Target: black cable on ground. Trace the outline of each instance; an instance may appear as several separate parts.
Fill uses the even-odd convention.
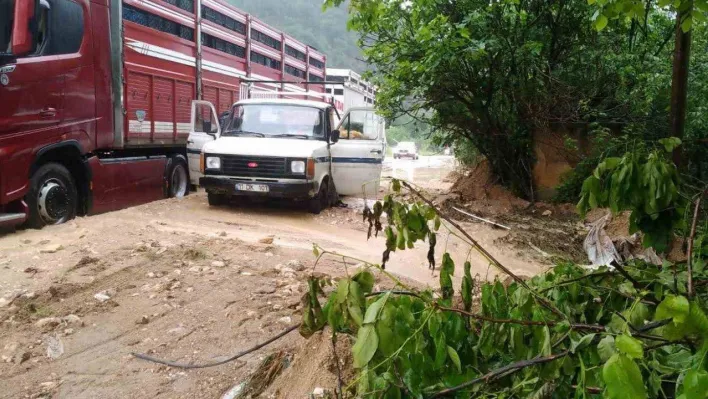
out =
[[[293,331],[297,330],[301,326],[299,324],[289,327],[289,328],[264,342],[244,351],[240,352],[229,358],[221,361],[203,364],[184,364],[158,359],[144,354],[132,353],[130,354],[137,358],[151,362],[165,365],[176,368],[187,369],[196,369],[213,367],[222,365],[231,362],[260,349],[283,337]]]

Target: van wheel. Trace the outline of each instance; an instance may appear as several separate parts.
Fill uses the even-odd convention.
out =
[[[76,216],[77,209],[78,195],[75,183],[69,171],[62,165],[55,163],[49,163],[39,168],[33,175],[30,181],[30,188],[25,198],[29,208],[29,217],[27,223],[28,227],[39,229],[47,225],[53,225],[60,224],[72,219]]]
[[[339,201],[339,196],[336,190],[336,186],[335,186],[334,182],[330,181],[328,185],[328,202],[327,206],[332,207],[337,205]]]
[[[325,180],[320,186],[318,194],[314,197],[309,200],[308,206],[310,213],[317,215],[321,213],[321,211],[327,208],[329,201],[328,188],[328,184]]]
[[[170,158],[168,162],[167,173],[166,177],[167,183],[167,198],[181,198],[188,195],[190,186],[187,163],[183,156],[177,155]]]
[[[208,192],[207,195],[208,202],[209,206],[222,206],[226,204],[227,204],[228,200],[227,196],[223,194],[219,194]]]

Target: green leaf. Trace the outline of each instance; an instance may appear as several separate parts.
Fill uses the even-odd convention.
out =
[[[346,279],[341,279],[338,285],[336,293],[336,303],[341,304],[345,303],[349,292],[349,284],[350,280]]]
[[[694,369],[687,372],[683,381],[683,392],[686,399],[704,399],[708,397],[708,373],[704,370],[696,370]]]
[[[357,282],[362,292],[366,294],[371,293],[375,282],[375,278],[373,274],[367,270],[362,270],[355,275],[352,279],[353,281]]]
[[[597,31],[602,31],[608,24],[608,18],[604,15],[599,15],[595,21],[594,26]]]
[[[379,348],[385,356],[389,356],[393,354],[397,349],[395,340],[396,340],[393,330],[382,322],[376,323],[376,328],[377,334],[379,338]]]
[[[690,306],[687,298],[680,296],[667,295],[667,297],[658,305],[655,315],[655,320],[659,321],[671,318],[675,324],[681,324],[685,322],[690,312]]]
[[[606,362],[608,360],[614,355],[616,354],[615,338],[611,335],[607,335],[600,341],[597,348],[598,354],[600,356],[601,360]]]
[[[361,326],[363,323],[363,318],[361,308],[357,305],[353,303],[349,302],[347,308],[351,317],[351,319],[355,322],[357,326]]]
[[[671,137],[667,138],[659,139],[659,143],[664,146],[666,152],[670,153],[674,151],[674,149],[681,145],[682,143],[681,139],[680,139],[676,137]]]
[[[397,236],[397,241],[396,245],[399,250],[404,250],[406,247],[406,240],[404,236],[404,233],[402,229],[399,229]]]
[[[392,182],[392,190],[397,193],[399,193],[401,189],[401,184],[400,180],[396,179],[393,179]]]
[[[362,308],[364,305],[364,297],[361,291],[360,286],[356,281],[351,281],[349,285],[349,290],[347,298],[347,308],[351,317],[355,323],[360,327],[363,323],[363,319]]]
[[[643,347],[641,341],[627,335],[621,335],[616,338],[615,343],[617,350],[632,359],[642,359],[644,354],[643,353]]]
[[[353,363],[355,368],[361,368],[367,365],[373,357],[378,347],[378,336],[373,325],[365,325],[359,329],[356,342],[352,347]]]
[[[465,276],[462,281],[461,290],[461,294],[463,301],[465,310],[469,312],[472,308],[473,300],[472,296],[473,286],[473,282],[469,277]]]
[[[708,19],[702,11],[698,10],[693,10],[691,14],[695,22],[700,23],[705,23]],[[697,4],[697,3],[698,2],[694,3]]]
[[[454,262],[450,256],[448,252],[443,255],[443,259],[440,271],[440,275],[439,277],[441,290],[443,299],[448,299],[452,298],[454,294],[454,290],[451,276],[454,275],[454,268],[455,270]]]
[[[435,349],[435,357],[434,362],[436,368],[441,368],[444,364],[447,357],[447,351],[446,338],[444,332],[434,337]]]
[[[315,257],[319,257],[319,250],[316,244],[313,244],[313,253]]]
[[[543,327],[543,341],[542,343],[540,356],[550,356],[552,348],[551,347],[550,331],[548,327],[546,326],[547,327]]]
[[[571,353],[575,353],[579,350],[581,350],[590,345],[590,344],[595,337],[597,335],[593,334],[588,334],[583,336],[578,340],[572,340],[570,349]]]
[[[694,3],[696,7],[699,11],[706,12],[708,12],[708,1],[704,0],[695,0]]]
[[[434,230],[437,231],[438,231],[441,226],[441,221],[440,217],[436,215],[434,222]]]
[[[382,296],[368,307],[364,319],[364,324],[369,324],[375,322],[381,309],[385,304],[390,296],[390,292],[388,292]]]
[[[447,351],[450,358],[456,367],[458,371],[458,373],[462,373],[462,370],[460,358],[457,352],[453,347],[447,346]]]
[[[693,19],[691,15],[688,15],[683,21],[681,25],[681,28],[684,33],[685,33],[689,32],[692,28],[693,24]]]
[[[633,360],[626,356],[621,354],[615,354],[605,364],[602,371],[602,376],[607,388],[607,397],[611,399],[647,399],[647,394],[640,370],[638,366]]]

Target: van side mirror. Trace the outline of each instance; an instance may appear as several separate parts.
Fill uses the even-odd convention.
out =
[[[330,143],[332,143],[333,144],[338,142],[340,137],[340,131],[338,130],[334,130],[330,132],[330,138],[329,136]]]
[[[33,25],[35,25],[35,12],[39,1],[29,0],[17,0],[14,12],[14,21],[12,29],[11,51],[13,56],[17,57],[25,55],[32,51],[34,42]]]

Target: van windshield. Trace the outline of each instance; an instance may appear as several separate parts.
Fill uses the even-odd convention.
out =
[[[324,137],[324,114],[322,110],[314,107],[282,104],[243,104],[234,106],[225,127],[223,136],[250,136],[313,139]]]
[[[0,0],[0,54],[6,54],[10,52],[11,37],[13,24],[15,0]]]

